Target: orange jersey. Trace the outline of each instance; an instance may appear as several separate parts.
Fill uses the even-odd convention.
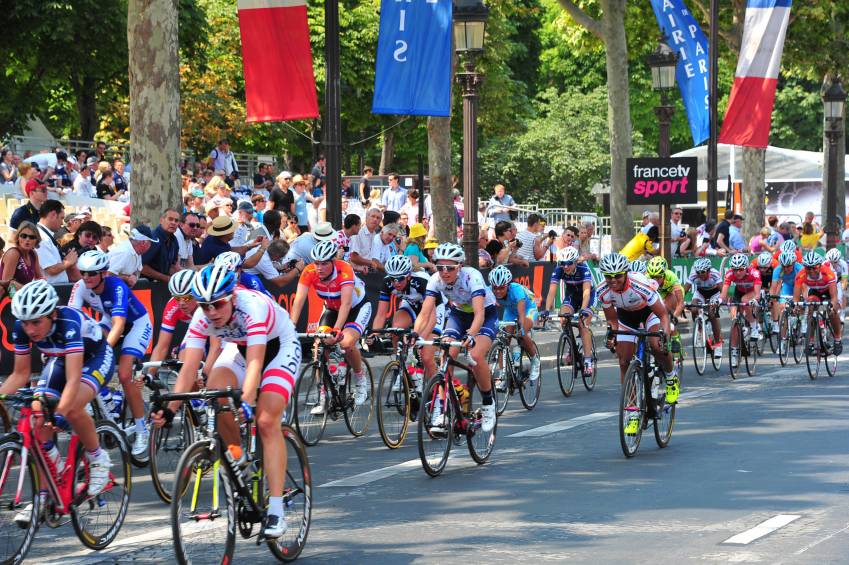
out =
[[[342,287],[350,285],[354,286],[351,307],[358,305],[365,297],[365,285],[360,279],[356,277],[350,264],[340,260],[335,260],[333,273],[328,280],[322,281],[318,275],[315,264],[311,263],[305,267],[299,278],[299,284],[314,288],[319,297],[323,300],[327,308],[333,310],[339,310],[341,303]]]
[[[820,269],[819,278],[815,279],[811,279],[806,269],[801,270],[796,277],[795,283],[797,286],[804,285],[811,291],[822,293],[826,292],[828,288],[836,283],[837,278],[833,270],[829,265],[823,264]]]

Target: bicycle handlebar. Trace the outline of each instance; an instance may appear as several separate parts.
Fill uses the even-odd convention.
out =
[[[439,338],[431,340],[418,339],[414,344],[419,347],[424,346],[434,346],[446,350],[452,347],[457,347],[466,355],[470,366],[475,367],[476,363],[468,354],[468,349],[462,341],[444,341]]]
[[[638,330],[609,330],[609,333],[613,335],[624,335],[642,337],[653,337],[666,338],[666,334],[660,331],[651,331],[636,329]]]
[[[304,333],[298,333],[296,334],[298,338],[319,339],[334,338],[339,334],[337,333],[310,332],[306,332]]]
[[[374,329],[370,332],[373,334],[378,334],[401,335],[406,335],[412,333],[412,330],[409,328],[385,328],[381,329]]]
[[[236,406],[241,404],[242,391],[238,389],[233,389],[229,387],[225,389],[219,389],[203,390],[195,392],[169,393],[164,393],[158,394],[156,399],[159,403],[163,402],[192,400],[211,400],[225,398],[231,399]]]

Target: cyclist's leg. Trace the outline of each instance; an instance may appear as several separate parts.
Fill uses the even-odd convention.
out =
[[[674,366],[672,354],[663,350],[661,346],[660,338],[656,337],[649,337],[647,340],[652,350],[656,362],[663,370],[666,374],[670,374],[674,372]],[[661,331],[660,319],[652,312],[643,324],[647,331]]]
[[[618,335],[616,342],[616,353],[618,358],[620,370],[620,384],[624,383],[624,376],[633,358],[636,347],[636,338],[633,336]],[[624,327],[620,323],[619,330],[630,329]]]
[[[245,377],[246,361],[235,343],[227,343],[218,356],[207,380],[207,388],[212,389],[221,389],[229,387],[235,388],[241,385]],[[227,445],[240,445],[239,427],[233,415],[226,415],[222,413],[218,417],[217,421],[219,434]],[[224,405],[228,402],[225,398],[219,402]]]
[[[538,351],[533,339],[532,338],[532,331],[538,318],[539,313],[537,309],[534,308],[527,312],[524,322],[524,332],[520,339],[525,350],[532,359],[538,358]]]
[[[126,401],[132,413],[136,426],[136,432],[140,433],[145,430],[144,409],[144,404],[139,386],[133,382],[133,365],[136,359],[142,359],[150,343],[152,336],[152,327],[148,317],[144,317],[135,321],[123,337],[118,365],[118,376],[124,392]]]
[[[751,327],[755,328],[760,326],[757,320],[753,309],[750,305],[746,304],[746,305],[742,307],[745,316]],[[751,291],[746,293],[740,298],[740,302],[747,303],[752,300],[758,299],[753,291]]]
[[[434,321],[433,325],[428,335],[421,336],[426,339],[443,335],[443,330],[446,323],[447,308],[442,304],[438,304],[434,310]],[[436,373],[435,352],[435,348],[429,346],[423,347],[419,351],[424,370],[425,379],[428,379]]]
[[[575,312],[575,307],[572,301],[572,294],[564,290],[561,294],[561,300],[560,313],[561,315],[572,316]],[[570,320],[567,318],[560,318],[561,331],[567,331]],[[558,360],[558,363],[564,362],[565,363],[572,363],[573,359],[569,357],[566,359]],[[571,347],[569,351],[571,352]]]
[[[354,383],[355,401],[357,405],[361,405],[367,400],[368,394],[366,387],[363,365],[359,344],[360,337],[364,332],[371,318],[371,304],[365,300],[349,313],[348,321],[343,328],[340,345],[346,354],[346,358],[352,369]]]
[[[416,320],[416,313],[406,301],[401,301],[398,309],[393,316],[392,321],[392,327],[402,329],[411,328]],[[398,336],[392,335],[393,346],[397,347]]]

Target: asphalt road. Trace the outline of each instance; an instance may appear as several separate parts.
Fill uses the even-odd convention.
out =
[[[456,448],[442,477],[428,478],[418,462],[414,431],[400,450],[384,448],[373,421],[366,438],[350,438],[342,421],[330,425],[321,444],[309,450],[315,490],[312,528],[301,561],[307,563],[505,563],[525,562],[627,563],[685,562],[849,563],[849,453],[846,430],[849,419],[849,371],[844,357],[837,377],[810,382],[803,365],[781,368],[773,355],[760,360],[757,376],[731,381],[726,369],[698,378],[688,358],[676,425],[670,447],[659,450],[649,429],[635,458],[626,460],[619,447],[617,413],[619,376],[608,353],[603,353],[598,386],[591,394],[578,385],[571,399],[561,396],[553,369],[544,371],[543,397],[535,411],[526,412],[515,395],[499,423],[497,444],[490,463],[479,467],[472,462],[464,446]],[[40,529],[28,560],[39,564],[136,563],[173,563],[167,508],[156,499],[145,470],[136,470],[129,516],[116,542],[100,554],[83,549],[70,527]],[[239,540],[235,558],[261,564],[274,562],[266,547]]]

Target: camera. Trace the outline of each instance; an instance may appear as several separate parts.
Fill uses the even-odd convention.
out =
[[[522,242],[516,239],[514,239],[509,242],[509,243],[514,244],[516,244],[515,245],[517,249],[522,247]]]
[[[554,239],[557,237],[557,233],[553,230],[549,230],[548,234],[548,238],[550,239]]]

